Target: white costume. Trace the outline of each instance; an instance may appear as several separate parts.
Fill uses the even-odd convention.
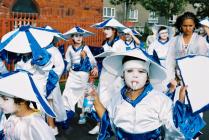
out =
[[[75,106],[78,101],[84,96],[84,92],[85,88],[87,85],[89,77],[89,71],[75,70],[75,65],[80,65],[81,57],[80,53],[82,52],[80,51],[85,51],[87,55],[88,56],[84,59],[89,59],[92,69],[95,65],[96,67],[96,61],[89,48],[87,45],[81,47],[77,49],[73,48],[73,46],[71,45],[69,45],[65,55],[66,60],[68,63],[67,69],[70,68],[70,70],[68,78],[66,82],[64,91],[63,92],[63,98],[65,109],[68,111],[72,110],[71,111],[75,112]]]
[[[103,67],[101,73],[99,80],[98,90],[99,96],[103,105],[106,106],[111,98],[112,96],[112,91],[113,91],[115,87],[121,87],[122,81],[123,80],[119,77],[116,77],[116,76],[110,73]],[[104,52],[108,51],[117,52],[125,52],[126,50],[126,46],[123,40],[119,39],[113,43],[112,47],[108,45],[107,41],[103,46],[104,50]],[[113,86],[113,83],[117,83],[117,84]]]
[[[55,138],[51,130],[40,115],[41,114],[35,113],[31,114],[31,115],[23,117],[17,117],[14,115],[10,116],[8,120],[6,122],[4,126],[4,131],[5,135],[4,139],[7,140],[16,140],[14,139],[21,140],[55,140]]]
[[[193,33],[192,37],[189,43],[190,44],[185,44],[183,40],[183,35],[179,35],[175,37],[171,40],[171,43],[168,52],[166,60],[167,78],[168,82],[173,79],[175,78],[175,73],[176,61],[174,61],[178,58],[183,57],[187,55],[194,54],[207,55],[207,50],[208,52],[207,46],[202,42],[204,42],[204,38],[196,33]],[[188,47],[185,47],[186,46]]]
[[[0,74],[3,74],[8,72],[8,71],[3,61],[0,59]]]
[[[52,106],[52,107],[56,114],[56,121],[58,122],[65,121],[67,118],[66,113],[63,102],[60,88],[59,81],[58,82],[52,92],[49,96],[48,99],[53,99]],[[53,67],[52,69],[58,76],[60,80],[60,78],[63,72],[64,68],[64,62],[61,54],[57,47],[50,47],[50,48],[46,50],[51,54],[51,60],[53,64]]]

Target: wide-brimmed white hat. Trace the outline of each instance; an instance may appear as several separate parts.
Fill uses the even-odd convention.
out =
[[[72,36],[72,35],[76,34],[80,34],[84,37],[90,36],[95,34],[82,28],[78,26],[75,27],[74,27],[65,33],[63,35],[67,38],[71,38]]]
[[[166,78],[166,74],[165,69],[152,59],[147,53],[142,50],[137,48],[137,49],[130,50],[125,52],[118,53],[114,53],[113,55],[106,57],[103,61],[103,65],[106,70],[111,73],[118,76],[122,76],[123,72],[123,66],[122,61],[125,56],[128,56],[138,58],[150,63],[149,70],[149,78],[151,83],[155,84],[160,82]]]
[[[158,31],[160,28],[161,27],[166,27],[168,30],[169,38],[173,37],[175,33],[175,29],[173,27],[164,25],[159,25],[155,24],[152,28],[152,30],[156,35],[156,37],[159,37],[158,32]]]
[[[125,33],[125,34],[131,32],[134,34],[132,35],[137,35],[141,36],[141,34],[137,31],[133,29],[127,28],[122,31]]]
[[[208,27],[209,27],[209,17],[205,17],[204,19],[200,21],[200,24],[204,25]]]
[[[14,97],[23,99],[27,101],[32,101],[40,104],[43,109],[45,113],[52,117],[56,117],[55,113],[54,112],[51,108],[45,97],[42,96],[39,91],[39,87],[36,86],[38,85],[34,83],[32,76],[28,73],[24,71],[16,71],[9,73],[5,74],[4,73],[0,79],[0,94],[3,95],[10,97]]]
[[[91,27],[95,27],[95,28],[99,29],[107,27],[111,27],[116,29],[120,31],[122,31],[128,27],[125,26],[121,23],[115,19],[114,18],[110,18],[102,22],[97,23],[91,26]]]

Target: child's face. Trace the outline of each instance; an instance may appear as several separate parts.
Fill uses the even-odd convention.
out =
[[[133,90],[137,90],[143,88],[145,86],[147,79],[148,79],[146,70],[138,68],[128,68],[130,69],[126,69],[124,72],[124,77],[126,85]]]
[[[160,39],[165,40],[167,40],[168,36],[168,30],[167,29],[165,30],[161,30],[159,33],[159,35]]]
[[[126,41],[131,41],[132,39],[131,35],[129,34],[125,34],[125,37]]]
[[[77,34],[73,35],[72,39],[73,39],[75,43],[80,44],[81,44],[83,40],[83,36],[80,34]]]
[[[4,96],[0,96],[0,108],[2,108],[2,109],[5,114],[9,114],[14,113],[17,111],[17,107],[15,103],[14,104],[14,99],[9,97]]]
[[[108,38],[112,37],[114,33],[113,32],[112,28],[110,27],[105,27],[103,31],[104,31],[105,37]]]

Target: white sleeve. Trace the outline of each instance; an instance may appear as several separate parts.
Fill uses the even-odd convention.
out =
[[[68,48],[65,54],[65,59],[67,62],[67,68],[65,69],[69,70],[71,67],[71,65],[72,61],[70,52],[71,48],[71,46],[68,46]]]
[[[112,47],[113,48],[114,48],[116,52],[125,52],[126,51],[126,47],[125,42],[121,39],[120,39],[114,43]]]
[[[53,62],[54,60],[53,65],[54,63],[54,68],[53,69],[58,76],[61,77],[62,74],[64,69],[64,62],[61,54],[58,49],[59,48],[54,47],[53,50],[54,51],[52,55],[54,56],[52,56],[53,58]]]
[[[176,53],[175,46],[176,48],[175,43],[175,39],[173,39],[170,43],[170,45],[167,53],[166,62],[165,61],[166,67],[165,65],[166,69],[167,77],[166,81],[170,82],[172,79],[175,79],[175,72],[176,62],[176,58],[175,53],[176,55],[175,51]]]
[[[208,53],[208,48],[206,43],[202,43],[207,41],[203,40],[206,39],[200,36],[198,42],[199,40],[198,44],[199,44],[198,48],[199,46],[198,50],[198,54],[202,55],[206,55],[207,57]]]
[[[87,54],[87,55],[89,58],[91,65],[96,66],[97,66],[97,64],[95,58],[90,50],[88,46],[85,46],[85,50]]]
[[[148,48],[148,53],[149,55],[153,55],[154,48],[155,44],[154,46],[155,42],[154,42],[150,44]]]

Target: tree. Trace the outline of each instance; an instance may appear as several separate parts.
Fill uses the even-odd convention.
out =
[[[166,20],[164,21],[168,21],[168,20],[171,16],[176,15],[183,11],[186,4],[187,4],[187,0],[139,0],[142,5],[148,10],[155,12],[157,15],[165,17]]]
[[[190,2],[196,10],[197,8],[197,16],[199,16],[201,18],[205,18],[203,17],[209,16],[209,4],[208,0],[189,0],[189,4]]]
[[[125,6],[124,13],[125,11],[125,19],[127,22],[128,18],[129,12],[132,5],[134,5],[139,1],[137,0],[110,0],[110,3],[114,5],[124,4]]]

